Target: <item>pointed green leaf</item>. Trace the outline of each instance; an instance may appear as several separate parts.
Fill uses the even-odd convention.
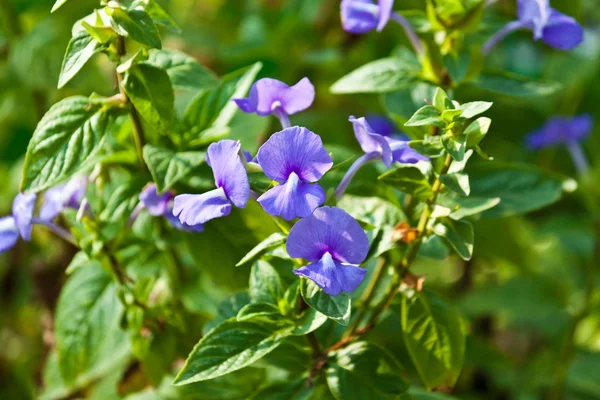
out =
[[[406,347],[417,370],[426,387],[430,389],[444,385],[452,387],[458,378],[463,364],[465,348],[465,334],[462,320],[457,310],[446,302],[431,292],[426,291],[417,293],[412,298],[402,297],[401,324]]]
[[[206,68],[190,55],[174,50],[153,50],[149,51],[149,58],[147,62],[166,71],[170,78],[172,84],[175,89],[194,91],[206,90],[215,88],[220,85],[220,80],[214,73]]]
[[[422,140],[413,140],[409,142],[409,146],[419,153],[426,156],[430,158],[435,158],[440,157],[445,154],[444,149],[440,136],[427,136]]]
[[[458,136],[455,136],[450,133],[442,135],[441,139],[444,149],[451,155],[453,159],[460,162],[464,159],[466,151],[467,136],[463,134]]]
[[[458,221],[446,218],[434,227],[434,232],[439,236],[443,237],[454,249],[459,256],[465,260],[471,260],[473,252],[474,236],[473,227],[470,222],[463,220]]]
[[[162,46],[161,39],[157,28],[153,20],[147,12],[139,8],[128,10],[121,8],[107,8],[107,12],[110,17],[111,25],[119,35],[131,38],[141,44],[152,48],[156,48],[160,49]]]
[[[103,46],[99,43],[85,30],[82,30],[77,32],[70,41],[65,54],[58,83],[58,88],[61,88],[76,75],[93,55],[103,50]]]
[[[235,266],[241,266],[258,257],[265,252],[270,249],[276,247],[286,242],[287,236],[279,232],[275,232],[264,240],[255,247],[240,260]]]
[[[259,259],[252,267],[250,275],[249,292],[251,298],[253,302],[262,303],[270,303],[277,306],[284,296],[284,288],[280,277],[277,271],[270,263]]]
[[[378,179],[394,187],[403,192],[416,197],[417,198],[422,201],[426,201],[433,196],[432,188],[427,178],[418,168],[410,166],[403,166],[387,172],[379,176]]]
[[[243,321],[250,320],[256,322],[263,320],[268,323],[280,325],[283,327],[292,325],[292,322],[284,317],[276,305],[264,303],[250,303],[243,307],[238,313],[236,317],[238,321]]]
[[[146,63],[141,63],[133,66],[126,72],[123,82],[123,86],[126,93],[136,109],[146,121],[161,131],[165,131],[172,122],[174,115],[174,95],[172,86],[168,75],[164,70]]]
[[[533,97],[550,96],[555,94],[562,89],[562,85],[558,82],[544,81],[532,81],[527,78],[512,74],[504,73],[495,73],[491,74],[483,74],[476,80],[472,83],[475,87],[508,96],[515,97]]]
[[[419,109],[404,125],[409,127],[416,126],[435,126],[443,128],[447,124],[442,120],[438,111],[435,107],[430,105],[426,105]]]
[[[471,102],[460,105],[459,109],[462,110],[462,117],[469,119],[474,117],[485,112],[491,108],[493,104],[492,102],[477,101],[475,102]]]
[[[280,332],[278,326],[250,320],[240,321],[234,318],[225,321],[206,334],[194,348],[188,357],[184,366],[172,383],[176,385],[182,385],[215,378],[235,371],[245,367],[260,359],[278,347],[286,336],[284,331]]]
[[[458,172],[439,176],[442,183],[455,192],[463,196],[469,196],[470,192],[469,178],[467,174]]]
[[[161,25],[165,27],[172,32],[177,34],[182,32],[179,27],[170,15],[154,0],[135,0],[130,7],[130,9],[134,9],[140,7],[145,10],[155,23]]]
[[[180,181],[188,176],[194,170],[205,162],[206,158],[205,152],[198,151],[180,152],[175,152],[169,149],[149,144],[146,144],[143,149],[144,159],[150,171],[157,186],[158,193],[161,193],[171,188]]]
[[[108,112],[101,103],[94,102],[84,96],[75,96],[63,100],[53,106],[40,121],[30,141],[25,160],[21,190],[28,192],[38,192],[61,183],[67,180],[78,172],[85,161],[95,155],[100,149],[104,140],[109,120]]]
[[[448,109],[448,108],[452,109],[453,108],[452,103],[447,94],[443,89],[439,88],[437,88],[434,95],[433,100],[433,106],[440,112],[442,112]]]
[[[311,307],[325,315],[329,318],[340,324],[345,326],[349,323],[351,311],[351,299],[349,295],[344,292],[337,296],[330,296],[325,293],[312,281],[303,278],[301,281],[301,294],[306,303]]]
[[[51,10],[51,13],[53,13],[65,4],[68,0],[57,0],[53,6]]]
[[[464,132],[465,135],[467,135],[467,146],[472,147],[477,145],[481,142],[488,132],[490,128],[492,120],[486,117],[485,117],[481,117],[471,123]]]

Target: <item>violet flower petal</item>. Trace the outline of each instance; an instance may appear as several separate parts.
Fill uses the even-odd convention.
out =
[[[542,40],[549,45],[560,50],[570,50],[582,43],[584,36],[584,31],[580,24],[573,18],[552,9],[549,19],[542,32]]]
[[[8,216],[0,218],[0,253],[4,253],[13,247],[17,243],[19,236],[19,231],[15,222],[14,218],[11,216]]]
[[[85,176],[79,176],[70,180],[68,183],[48,189],[44,194],[44,203],[41,208],[40,213],[40,219],[50,222],[61,212],[66,208],[78,209],[85,195],[88,182],[88,178]]]
[[[139,194],[139,199],[144,208],[148,211],[150,215],[155,216],[162,216],[168,212],[170,203],[173,199],[173,194],[169,191],[162,194],[158,194],[157,188],[155,184],[151,183]]]
[[[296,173],[300,179],[306,182],[316,182],[332,167],[333,161],[323,145],[321,138],[316,134],[303,127],[291,127],[272,135],[260,148],[257,155],[257,159],[265,174],[271,179],[281,183],[287,181],[291,173]]]
[[[226,140],[222,140],[216,143],[212,143],[207,150],[206,160],[208,165],[212,168],[216,186],[223,189],[227,199],[238,208],[244,208],[250,196],[250,187],[247,172],[239,154],[241,147],[240,141]],[[189,224],[194,225],[194,223]]]
[[[352,293],[362,282],[366,275],[366,269],[358,267],[354,265],[346,265],[334,260],[329,253],[325,253],[319,261],[292,271],[298,276],[303,276],[313,281],[326,293],[332,296],[336,296],[342,292]]]
[[[198,195],[185,194],[176,196],[174,200],[173,214],[178,217],[181,223],[191,226],[195,226],[199,224],[203,224],[212,219],[229,215],[231,211],[232,206],[225,193],[224,188],[218,188],[211,191]]]
[[[322,187],[317,184],[312,184],[301,181],[295,173],[292,173],[288,181],[272,188],[258,198],[258,201],[266,212],[274,216],[280,216],[287,220],[306,217],[310,216],[316,208],[324,203],[326,196]]]
[[[188,225],[183,223],[173,214],[173,210],[171,208],[165,212],[164,216],[167,220],[174,228],[178,230],[183,231],[194,233],[199,233],[204,231],[204,228],[202,224],[192,225]]]
[[[277,107],[281,107],[287,115],[291,115],[306,109],[312,105],[315,95],[314,87],[308,78],[305,77],[295,85],[291,87],[284,83],[275,79],[267,78],[260,79],[251,86],[249,97],[240,99],[233,99],[240,109],[247,113],[255,113],[260,116],[267,116],[273,113]]]
[[[336,207],[322,207],[315,210],[312,215],[297,222],[292,228],[289,234],[286,246],[289,255],[294,258],[304,258],[311,262],[318,262],[325,253],[329,252],[336,261],[352,264],[359,264],[366,258],[369,248],[367,236],[357,221],[345,211]]]
[[[591,115],[584,114],[579,116],[571,118],[565,117],[554,117],[549,119],[543,127],[527,135],[525,140],[527,146],[531,149],[537,149],[566,144],[570,142],[576,142],[585,139],[591,132],[593,125],[593,121]]]
[[[389,21],[393,10],[394,0],[379,0],[378,3],[379,9],[379,13],[377,29],[379,32],[383,30]]]
[[[22,238],[28,242],[31,238],[32,228],[32,221],[36,198],[37,198],[36,194],[27,194],[19,193],[14,200],[12,210],[12,214],[17,228]]]
[[[389,138],[385,138],[389,144],[392,152],[392,156],[393,162],[398,162],[406,164],[415,164],[421,161],[428,161],[429,158],[419,153],[408,145],[409,142],[404,140],[397,140]]]
[[[355,136],[361,147],[365,153],[371,153],[375,152],[380,154],[385,165],[389,168],[393,160],[392,152],[388,142],[385,137],[379,134],[373,130],[364,117],[358,118],[358,119],[352,116],[348,119],[353,125]]]
[[[370,31],[376,28],[379,22],[379,8],[370,0],[342,0],[341,5],[341,17],[343,29],[348,32],[355,34],[362,34]]]

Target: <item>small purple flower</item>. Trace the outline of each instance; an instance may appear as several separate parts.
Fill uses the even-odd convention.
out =
[[[0,218],[0,253],[7,251],[15,245],[20,235],[26,242],[31,240],[32,227],[34,218],[33,214],[37,195],[33,194],[24,194],[20,193],[14,198],[12,209],[12,215]]]
[[[550,118],[542,128],[531,133],[526,138],[526,145],[531,149],[535,150],[547,147],[565,145],[569,151],[577,168],[580,173],[585,173],[589,168],[587,160],[579,142],[585,139],[591,133],[593,126],[593,120],[591,116],[586,114],[570,118],[568,117],[556,117]]]
[[[40,219],[47,221],[51,221],[61,212],[66,208],[78,209],[80,206],[86,192],[88,182],[88,178],[84,176],[80,176],[72,179],[66,184],[54,187],[47,190],[44,195],[44,203],[41,208],[40,213]]]
[[[182,231],[195,232],[201,232],[204,230],[202,224],[192,226],[181,223],[177,217],[173,213],[173,202],[174,196],[172,192],[168,191],[162,194],[159,194],[156,186],[154,183],[149,183],[144,189],[139,196],[140,202],[132,214],[132,218],[133,220],[144,207],[150,215],[157,217],[163,216],[174,228]]]
[[[284,129],[290,126],[288,116],[304,110],[311,106],[315,97],[315,89],[309,79],[305,77],[295,85],[291,87],[284,83],[275,79],[267,78],[260,79],[252,85],[249,96],[245,98],[232,99],[244,113],[255,113],[260,116],[266,116],[274,114],[279,118]]]
[[[488,54],[497,43],[512,32],[521,29],[527,29],[533,31],[535,40],[542,40],[549,45],[554,48],[562,50],[570,50],[576,47],[583,41],[584,33],[583,29],[579,23],[573,18],[562,13],[550,7],[549,0],[518,0],[518,20],[510,22],[490,39],[483,47],[483,53]]]
[[[395,162],[410,164],[415,164],[421,161],[427,161],[428,158],[420,154],[408,146],[409,140],[401,140],[390,137],[384,136],[373,129],[364,117],[356,119],[353,115],[348,119],[353,125],[355,136],[365,154],[356,160],[349,169],[336,190],[336,196],[339,200],[343,195],[351,180],[361,167],[369,161],[377,159],[381,159],[388,168]]]
[[[376,28],[378,31],[382,31],[389,21],[392,14],[394,0],[380,0],[375,5],[372,0],[342,0],[341,5],[341,16],[343,28],[348,32],[355,34],[362,34],[370,31]]]
[[[332,167],[333,163],[319,136],[303,127],[291,127],[272,135],[269,139],[259,150],[257,158],[265,174],[271,179],[279,183],[258,198],[258,201],[269,214],[289,220],[300,217],[307,217],[325,201],[325,193],[321,186],[315,183]]]
[[[370,114],[365,116],[365,120],[371,128],[373,132],[377,132],[378,134],[386,137],[390,137],[398,135],[398,131],[394,123],[390,119],[383,115],[377,114]]]
[[[217,189],[198,195],[186,194],[175,196],[173,214],[178,217],[181,223],[192,226],[203,224],[212,219],[229,215],[233,206],[244,208],[250,196],[250,188],[247,173],[239,154],[241,147],[240,141],[222,140],[209,146],[206,159],[208,165],[212,168]]]
[[[316,209],[312,215],[297,222],[290,231],[286,246],[289,256],[295,258],[302,258],[308,260],[310,264],[293,271],[296,275],[305,277],[312,280],[326,293],[333,296],[339,295],[343,291],[349,293],[353,292],[365,278],[366,270],[357,266],[365,260],[369,249],[368,239],[365,233],[357,221],[342,209],[335,207],[324,207]]]

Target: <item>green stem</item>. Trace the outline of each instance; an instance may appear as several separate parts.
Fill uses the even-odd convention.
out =
[[[143,156],[143,148],[145,143],[145,139],[143,127],[140,116],[128,97],[123,86],[123,75],[117,72],[117,78],[119,91],[124,98],[131,104],[130,113],[130,118],[132,125],[133,136],[137,153],[140,163],[145,170],[147,168]],[[125,41],[123,36],[119,36],[116,43],[118,60],[119,64],[121,61],[121,57],[126,54]]]
[[[375,269],[374,276],[373,276],[360,301],[360,309],[359,313],[348,330],[344,336],[352,336],[356,331],[359,327],[362,321],[366,315],[375,293],[375,290],[380,283],[384,275],[386,260],[384,257],[380,257]]]

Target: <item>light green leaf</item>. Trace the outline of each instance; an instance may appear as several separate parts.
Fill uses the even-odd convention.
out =
[[[119,35],[131,38],[141,44],[152,48],[156,48],[160,49],[162,46],[161,39],[157,28],[153,20],[147,12],[139,8],[128,10],[121,8],[109,8],[106,9],[110,17],[110,21],[112,26]]]
[[[132,9],[141,7],[144,11],[145,10],[155,23],[164,26],[172,32],[177,34],[182,32],[181,30],[174,20],[171,17],[155,0],[137,0],[132,3],[130,8]]]
[[[68,0],[57,0],[53,6],[51,10],[51,13],[53,13],[65,4]]]
[[[471,102],[460,105],[459,109],[462,110],[462,117],[469,119],[474,117],[485,112],[491,108],[493,104],[492,102],[477,101],[475,102]]]
[[[500,198],[500,204],[482,215],[489,217],[502,217],[530,212],[547,206],[559,200],[563,192],[571,186],[572,181],[563,178],[527,164],[514,164],[494,162],[487,162],[468,169],[470,178],[471,196],[475,198],[490,199]]]
[[[441,136],[441,141],[443,146],[446,151],[451,155],[453,159],[460,162],[464,159],[466,151],[467,136],[464,134],[455,137],[452,133],[447,133]]]
[[[385,93],[410,87],[419,82],[419,77],[422,67],[418,64],[407,62],[406,59],[398,57],[390,57],[371,62],[359,68],[340,79],[331,86],[330,91],[335,94],[364,93]]]
[[[139,196],[147,180],[142,176],[131,180],[119,186],[112,192],[104,209],[99,216],[100,220],[108,222],[122,222],[129,219],[130,215],[139,202]]]
[[[463,196],[469,196],[470,192],[469,177],[467,174],[458,172],[439,176],[442,183],[455,192]]]
[[[303,278],[301,281],[301,294],[306,303],[311,307],[338,323],[345,326],[349,323],[351,311],[351,297],[346,293],[342,293],[337,296],[330,296],[325,293],[312,281]]]
[[[458,378],[463,364],[465,348],[465,333],[462,320],[457,310],[446,302],[431,292],[426,291],[417,293],[411,298],[402,296],[401,323],[405,344],[413,362],[422,380],[429,389],[444,385],[452,387]]]
[[[211,379],[222,376],[248,366],[271,352],[281,344],[286,336],[285,331],[280,332],[277,326],[251,320],[243,321],[237,321],[237,319],[229,319],[220,324],[205,335],[194,348],[188,357],[184,366],[172,383],[176,385],[183,385],[199,381]]]
[[[214,73],[206,68],[190,55],[174,50],[158,50],[152,49],[149,53],[149,58],[147,62],[166,71],[170,78],[172,85],[175,89],[194,91],[206,90],[215,88],[220,85],[220,80]]]
[[[403,192],[416,197],[417,198],[422,201],[426,201],[433,196],[432,188],[427,178],[418,168],[410,166],[401,166],[401,167],[391,170],[379,176],[378,179],[394,187]]]
[[[117,287],[113,283],[111,276],[102,269],[98,262],[92,261],[87,265],[80,268],[71,275],[63,289],[58,301],[55,325],[56,347],[59,361],[58,365],[63,379],[67,383],[72,383],[80,376],[94,374],[118,364],[130,354],[129,341],[126,332],[121,330],[120,323],[124,309],[117,296]]]
[[[326,372],[327,382],[332,393],[337,400],[356,399],[383,400],[395,398],[408,390],[408,385],[404,380],[402,374],[402,368],[394,358],[384,350],[372,344],[365,342],[356,342],[336,352],[328,364]]]
[[[434,95],[433,100],[433,105],[440,113],[448,109],[452,109],[454,108],[451,101],[448,96],[446,92],[441,88],[437,88]]]
[[[252,267],[250,275],[249,292],[251,298],[253,302],[262,303],[269,303],[278,306],[284,295],[284,288],[280,277],[276,269],[269,263],[259,259]]]
[[[235,266],[241,266],[258,257],[262,254],[268,250],[278,246],[286,242],[287,236],[279,232],[275,232],[260,243],[244,256]]]
[[[108,111],[100,104],[82,96],[75,96],[63,100],[51,107],[38,124],[29,144],[25,160],[21,190],[28,192],[38,192],[66,181],[77,173],[84,162],[96,154],[100,149],[104,140],[109,120]]]
[[[472,147],[478,145],[488,132],[490,128],[492,122],[490,118],[485,117],[481,117],[471,123],[464,132],[465,135],[467,135],[467,146]]]
[[[447,124],[441,119],[440,114],[435,106],[427,105],[419,109],[405,124],[405,126],[413,127],[416,126],[435,126],[443,128]]]
[[[442,237],[452,246],[459,256],[465,260],[469,260],[472,258],[473,250],[474,236],[473,227],[471,223],[467,221],[459,221],[446,218],[442,222],[434,227],[434,231],[437,235]]]
[[[146,121],[158,129],[162,131],[166,130],[172,122],[174,115],[174,98],[173,89],[168,75],[164,70],[146,63],[141,63],[135,65],[128,70],[123,81],[123,88],[136,109]]]
[[[186,177],[195,169],[204,163],[206,158],[205,152],[198,151],[180,152],[175,152],[169,149],[149,144],[146,144],[143,149],[143,156],[157,186],[158,193],[161,193],[173,187],[178,182]]]
[[[426,135],[423,140],[414,140],[409,142],[409,146],[419,153],[426,156],[430,158],[436,158],[444,155],[444,146],[442,145],[441,136],[432,136]]]
[[[291,326],[291,321],[286,319],[275,305],[264,303],[250,303],[245,306],[237,313],[237,321],[246,321],[248,320],[256,322],[262,321],[283,326]]]
[[[58,83],[58,88],[62,88],[67,83],[75,76],[93,55],[103,50],[103,47],[85,30],[77,32],[69,42],[63,61]]]

